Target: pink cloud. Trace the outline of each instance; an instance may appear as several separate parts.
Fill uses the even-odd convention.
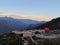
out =
[[[30,15],[18,14],[13,14],[9,13],[11,14],[7,13],[2,13],[1,12],[0,17],[4,17],[5,16],[14,18],[19,19],[30,19],[40,21],[48,21],[52,20],[44,16],[35,16],[31,15],[30,17]]]
[[[37,20],[43,21],[42,20],[46,21],[50,21],[51,19],[44,16],[40,16],[36,18],[38,19]]]

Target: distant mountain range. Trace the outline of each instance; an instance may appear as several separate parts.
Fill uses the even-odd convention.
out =
[[[43,29],[47,27],[53,30],[60,29],[60,17],[53,19],[52,20],[48,22],[44,21],[37,21],[29,19],[17,19],[9,17],[0,17],[0,34],[3,33],[10,32],[14,30],[20,31],[23,30],[29,30],[33,29],[31,30],[36,29]]]
[[[37,24],[41,24],[39,25],[46,23],[45,21],[39,21],[41,22],[37,21],[28,19],[16,19],[9,17],[0,17],[0,33],[4,33],[9,32],[15,30],[22,30],[31,29],[31,26],[33,28],[37,26]]]
[[[60,29],[60,17],[53,19],[50,21],[44,24],[40,25],[39,24],[36,28],[35,26],[35,29],[45,29],[43,28],[47,27],[53,30]]]

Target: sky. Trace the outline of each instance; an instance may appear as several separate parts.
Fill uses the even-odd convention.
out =
[[[37,21],[43,20],[48,21],[54,18],[56,18],[60,16],[60,0],[0,0],[0,16],[7,16],[5,15],[10,16],[16,18],[28,19],[39,20]]]

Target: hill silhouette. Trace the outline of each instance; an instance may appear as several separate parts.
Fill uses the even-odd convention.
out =
[[[35,26],[35,29],[45,29],[43,28],[47,27],[51,29],[60,29],[60,17],[53,19],[50,21],[44,24],[40,25],[39,24],[36,28]]]

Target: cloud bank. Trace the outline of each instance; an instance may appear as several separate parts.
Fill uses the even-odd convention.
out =
[[[30,19],[40,21],[49,21],[52,20],[44,16],[39,16],[27,15],[21,14],[17,14],[5,13],[0,13],[0,17],[6,17],[4,16],[11,17],[17,19]]]

